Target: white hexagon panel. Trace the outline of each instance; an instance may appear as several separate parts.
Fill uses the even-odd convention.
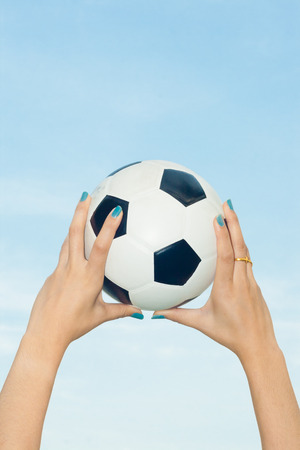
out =
[[[138,242],[128,235],[124,235],[114,240],[110,249],[105,268],[105,276],[109,278],[112,282],[116,283],[124,289],[131,290],[145,285],[153,280],[153,253]]]
[[[129,215],[127,225],[127,232],[132,237],[154,251],[180,239],[183,234],[185,223],[185,208],[177,201],[173,197],[158,189],[134,200],[130,203],[129,210]]]
[[[196,252],[200,255],[202,259],[214,257],[216,258],[216,239],[213,224],[214,219],[218,214],[222,214],[222,205],[220,204],[218,209],[213,205],[212,205],[208,199],[204,199],[203,201],[195,203],[187,208],[186,212],[187,216],[186,225],[184,233],[184,237]]]
[[[182,303],[183,295],[183,289],[177,286],[167,285],[163,285],[159,283],[153,282],[143,287],[130,292],[130,298],[133,305],[139,307],[144,310],[153,310],[166,309],[171,308],[174,304],[178,304]]]
[[[141,162],[138,162],[120,169],[109,176],[110,182],[110,195],[116,197],[124,198],[128,201],[132,201],[137,197],[155,189],[158,189],[163,169],[157,165],[149,164],[145,161]]]

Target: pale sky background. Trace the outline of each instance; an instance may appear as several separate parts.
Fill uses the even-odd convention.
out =
[[[159,159],[174,161],[195,170],[214,187],[223,201],[230,197],[238,214],[254,264],[254,272],[271,312],[278,342],[284,352],[296,395],[300,399],[300,317],[299,246],[300,90],[300,5],[298,0],[147,0],[53,0],[49,2],[1,0],[1,209],[0,350],[0,380],[3,384],[26,326],[33,302],[45,279],[54,269],[77,202],[84,190],[91,191],[108,174],[121,166],[138,160]],[[236,355],[198,332],[166,320],[150,321],[151,312],[145,312],[144,322],[128,318],[105,324],[72,344],[67,351],[58,373],[44,427],[42,450],[120,449],[125,450],[250,450],[260,448],[259,436],[246,377]],[[198,307],[206,303],[210,288],[189,306]]]

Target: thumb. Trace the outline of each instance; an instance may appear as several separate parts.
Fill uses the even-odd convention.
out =
[[[209,327],[210,318],[210,314],[208,309],[204,307],[195,309],[179,308],[172,308],[165,310],[160,310],[153,313],[152,319],[156,319],[165,318],[178,323],[194,328],[207,334],[207,331]]]
[[[140,308],[130,305],[111,303],[105,303],[106,307],[106,313],[107,321],[131,316],[138,319],[144,319],[144,316]]]

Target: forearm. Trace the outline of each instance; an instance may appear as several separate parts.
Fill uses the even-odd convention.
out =
[[[260,433],[263,450],[298,450],[300,447],[300,412],[289,376],[284,356],[280,348],[276,345],[265,350],[250,354],[241,361],[245,370],[248,380],[257,421]]]
[[[25,334],[21,342],[14,361],[0,395],[0,449],[29,450],[39,449],[43,425],[57,370],[63,355],[64,351],[54,346],[46,340],[37,340]]]

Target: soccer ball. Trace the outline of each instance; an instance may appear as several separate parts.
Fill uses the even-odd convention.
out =
[[[85,255],[88,260],[94,242],[109,212],[119,204],[123,210],[123,218],[110,248],[106,264],[103,290],[116,300],[127,304],[131,304],[145,310],[159,310],[181,305],[199,296],[212,282],[215,274],[216,260],[216,240],[213,225],[214,216],[222,213],[222,203],[216,192],[204,179],[191,170],[173,162],[153,160],[132,163],[119,169],[109,175],[92,193],[85,230]]]

